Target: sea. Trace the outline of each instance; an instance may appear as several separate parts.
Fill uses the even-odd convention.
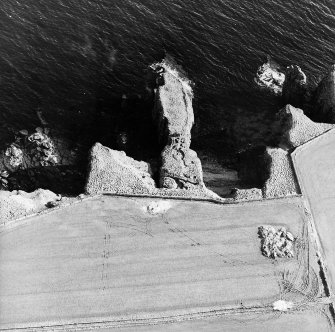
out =
[[[315,86],[335,59],[335,0],[114,0],[6,0],[0,2],[0,129],[3,133],[10,129],[30,129],[39,125],[40,119],[36,114],[40,112],[47,123],[56,128],[70,131],[87,113],[99,108],[113,112],[113,105],[125,95],[128,100],[145,98],[148,66],[169,54],[184,70],[194,85],[194,101],[195,125],[193,131],[193,143],[196,149],[212,149],[216,153],[227,154],[230,148],[240,148],[266,141],[271,135],[271,120],[281,106],[279,98],[259,88],[254,81],[256,71],[269,57],[283,67],[292,64],[298,64],[306,74],[310,86]]]

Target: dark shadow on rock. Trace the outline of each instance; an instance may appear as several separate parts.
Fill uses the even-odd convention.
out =
[[[266,147],[264,146],[257,146],[250,149],[244,151],[238,154],[238,174],[241,181],[245,186],[245,188],[262,188],[266,180],[269,176],[266,165],[269,161],[265,160],[264,155],[265,155]]]
[[[72,166],[50,166],[46,167],[32,168],[24,170],[19,170],[11,174],[8,179],[9,183],[9,190],[23,190],[27,192],[31,192],[39,188],[46,189],[65,196],[76,196],[83,192],[86,174],[85,169]]]

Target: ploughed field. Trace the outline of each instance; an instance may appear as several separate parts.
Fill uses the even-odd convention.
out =
[[[308,215],[301,197],[235,204],[216,204],[207,202],[123,197],[103,195],[80,202],[75,206],[63,208],[2,226],[0,234],[0,253],[1,257],[0,274],[0,329],[39,328],[61,330],[84,330],[94,328],[104,330],[121,327],[123,331],[155,331],[220,330],[224,327],[231,331],[243,331],[253,329],[258,331],[279,330],[285,327],[289,331],[326,331],[331,328],[331,317],[314,248],[314,243],[311,239]],[[295,257],[271,259],[262,255],[258,227],[262,225],[270,225],[276,228],[285,227],[296,237],[294,244]],[[291,304],[288,311],[274,310],[274,304],[278,299]]]

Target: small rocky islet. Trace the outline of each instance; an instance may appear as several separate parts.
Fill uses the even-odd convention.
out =
[[[57,207],[63,203],[84,198],[78,194],[93,195],[102,193],[170,197],[181,197],[211,200],[225,203],[281,197],[299,194],[289,156],[290,151],[329,130],[335,126],[335,64],[314,90],[309,87],[307,77],[298,65],[291,65],[284,69],[269,60],[258,69],[255,80],[259,87],[280,98],[284,106],[278,111],[273,127],[273,132],[276,136],[276,145],[258,148],[252,147],[239,153],[237,171],[239,184],[238,188],[231,188],[229,194],[219,196],[220,191],[213,188],[207,188],[205,181],[210,183],[210,176],[203,174],[208,168],[191,147],[191,131],[194,124],[193,97],[193,85],[181,67],[176,64],[172,58],[167,57],[160,62],[155,63],[149,67],[147,90],[153,100],[151,119],[155,129],[155,145],[159,153],[143,161],[134,159],[128,153],[127,145],[128,137],[126,132],[121,131],[115,135],[116,149],[97,142],[89,149],[85,145],[74,144],[45,121],[41,121],[41,126],[32,130],[22,129],[15,132],[13,140],[0,148],[0,218],[4,221],[38,212],[49,207]],[[122,107],[127,101],[127,96],[122,96]],[[68,192],[64,192],[64,188],[69,188]]]

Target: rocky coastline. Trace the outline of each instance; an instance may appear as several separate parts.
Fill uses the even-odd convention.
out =
[[[129,134],[121,129],[114,136],[114,143],[94,141],[90,146],[69,140],[53,129],[42,118],[40,127],[30,130],[22,129],[14,133],[12,140],[0,147],[0,217],[2,222],[17,218],[61,205],[66,201],[78,199],[78,195],[95,195],[105,193],[127,195],[139,195],[204,199],[227,203],[300,195],[290,157],[290,152],[297,147],[333,128],[335,124],[335,64],[315,89],[308,87],[308,79],[302,70],[298,65],[291,65],[284,69],[270,60],[259,68],[255,80],[260,87],[278,96],[284,105],[278,112],[272,128],[277,137],[274,146],[253,147],[239,153],[236,179],[231,182],[232,187],[229,194],[224,191],[206,188],[212,177],[208,174],[208,162],[192,148],[192,128],[195,121],[192,103],[193,97],[193,84],[181,68],[170,57],[149,66],[147,91],[152,101],[151,117],[153,130],[150,139],[156,150],[143,160],[138,160],[128,147]],[[127,96],[122,96],[122,108],[127,109]],[[238,187],[233,186],[235,180]],[[217,165],[214,160],[211,165]]]

